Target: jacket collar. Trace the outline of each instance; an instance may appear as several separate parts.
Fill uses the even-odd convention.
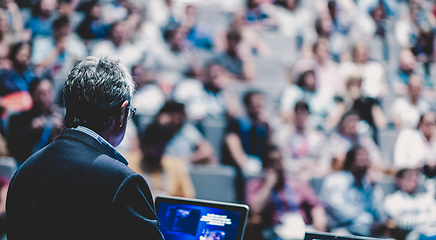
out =
[[[105,140],[100,136],[91,130],[86,128],[84,132],[82,129],[72,128],[68,128],[63,130],[62,130],[58,137],[57,137],[55,141],[59,139],[67,139],[79,142],[93,148],[98,151],[111,157],[117,160],[126,165],[128,165],[128,161],[114,148]],[[86,131],[87,130],[92,131],[90,132]]]

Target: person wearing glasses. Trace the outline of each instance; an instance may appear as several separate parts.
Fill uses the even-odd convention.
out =
[[[26,160],[11,180],[6,204],[7,208],[6,227],[8,239],[163,239],[154,207],[153,198],[145,180],[127,166],[128,162],[115,148],[123,139],[128,121],[136,111],[129,103],[135,87],[134,83],[126,68],[120,62],[104,57],[89,56],[79,61],[71,70],[64,85],[64,95],[66,114],[64,121],[65,127],[54,142],[36,153]]]
[[[429,111],[420,116],[417,129],[405,129],[401,131],[394,146],[393,161],[394,168],[398,169],[405,168],[419,168],[423,167],[425,175],[432,178],[436,176],[436,140],[435,136],[436,128],[436,113]]]

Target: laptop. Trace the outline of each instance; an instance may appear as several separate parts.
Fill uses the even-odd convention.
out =
[[[155,201],[156,206],[156,210],[160,223],[159,227],[166,240],[242,240],[244,233],[249,207],[246,205],[220,202],[176,197],[157,197]]]

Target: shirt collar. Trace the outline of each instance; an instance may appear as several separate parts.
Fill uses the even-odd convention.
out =
[[[77,126],[79,127],[71,128],[73,129],[84,133],[90,136],[99,142],[107,151],[109,156],[116,159],[125,164],[128,165],[128,161],[123,157],[121,153],[117,150],[108,142],[102,137],[98,134],[92,130],[88,128],[81,126]]]

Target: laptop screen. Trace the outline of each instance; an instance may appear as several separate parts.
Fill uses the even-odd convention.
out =
[[[160,229],[166,240],[237,240],[241,240],[244,232],[246,220],[249,208],[245,205],[224,203],[191,199],[159,197],[156,200],[157,215],[160,222]]]

